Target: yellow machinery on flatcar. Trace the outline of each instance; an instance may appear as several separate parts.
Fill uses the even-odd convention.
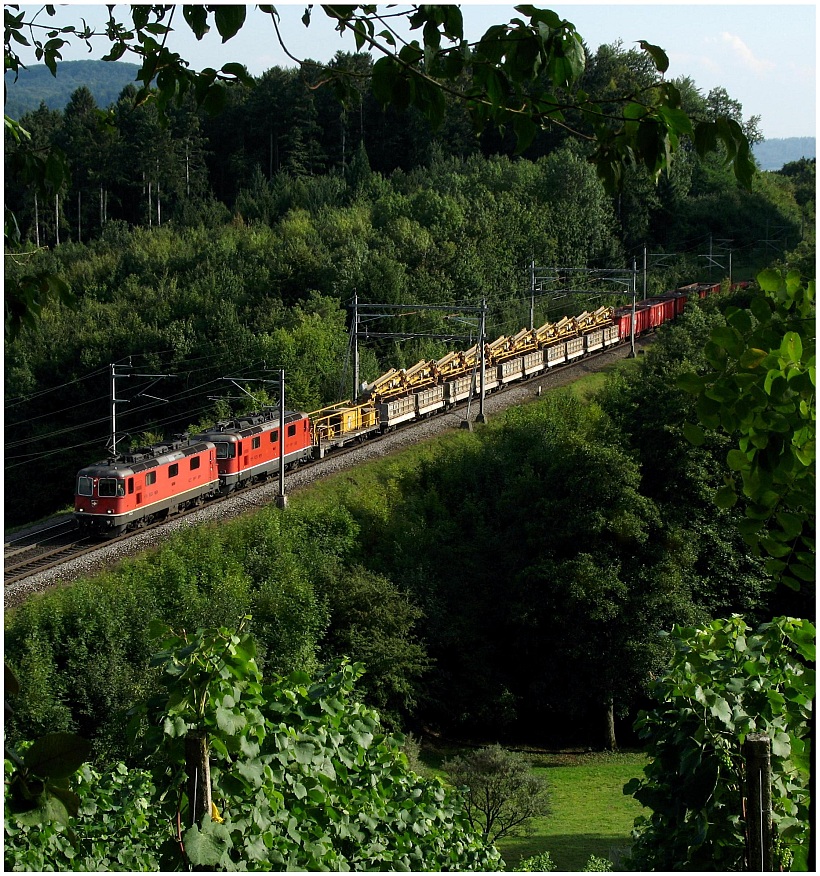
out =
[[[366,437],[378,430],[378,416],[374,403],[369,400],[359,404],[354,404],[349,400],[319,410],[309,415],[313,426],[313,442],[315,458],[322,458],[329,449],[339,447],[352,440]]]

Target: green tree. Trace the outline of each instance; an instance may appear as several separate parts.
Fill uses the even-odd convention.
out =
[[[329,574],[318,589],[325,594],[330,606],[328,629],[322,643],[322,652],[328,660],[333,655],[344,654],[368,667],[362,681],[363,699],[379,711],[385,724],[397,728],[402,724],[402,716],[411,715],[417,703],[420,680],[432,668],[419,631],[422,611],[390,581],[359,566]]]
[[[709,366],[704,373],[681,376],[679,386],[697,395],[697,415],[703,427],[689,423],[686,433],[690,441],[701,445],[706,439],[705,430],[723,430],[738,443],[726,454],[727,471],[724,484],[714,496],[719,507],[733,507],[742,496],[746,504],[741,531],[750,546],[769,555],[765,567],[774,577],[793,589],[814,581],[816,461],[816,401],[814,280],[804,285],[797,271],[784,274],[769,270],[758,275],[761,293],[753,297],[749,309],[729,308],[726,326],[713,329],[704,351]]]
[[[101,188],[102,177],[111,160],[110,145],[110,134],[100,122],[100,113],[88,87],[81,87],[73,93],[64,111],[61,129],[56,141],[67,157],[71,174],[71,188],[66,209],[70,216],[75,238],[80,242],[84,235],[87,239],[93,229],[99,229],[102,223],[102,210],[98,205],[102,197]]]
[[[742,115],[743,108],[740,102],[731,98],[724,87],[717,87],[710,90],[706,98],[707,111],[710,117],[716,120],[722,118],[731,119],[741,125],[747,138],[751,144],[760,143],[763,139],[760,129],[760,116],[753,116],[744,122]]]
[[[548,792],[546,780],[532,772],[531,766],[524,756],[496,745],[445,760],[441,767],[455,787],[465,787],[465,810],[471,827],[489,842],[524,831],[531,819],[548,813]]]

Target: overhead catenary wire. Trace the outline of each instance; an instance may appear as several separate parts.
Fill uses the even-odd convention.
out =
[[[103,447],[110,434],[96,436],[88,440],[58,447],[4,457],[4,468],[8,470],[31,464],[64,452],[94,446]],[[202,396],[219,383],[219,377],[172,394],[166,400],[154,400],[146,404],[139,404],[129,408],[126,415],[134,415],[154,410],[169,403],[174,404]],[[25,438],[4,444],[5,450],[13,450],[42,441],[51,440],[109,422],[111,417],[105,416]],[[251,380],[253,373],[265,368],[265,363],[260,360],[254,360],[236,369],[240,375]],[[213,404],[209,401],[186,412],[186,416],[190,421],[213,410]],[[135,431],[142,431],[149,426],[160,427],[179,422],[180,414],[174,414],[145,425]],[[203,361],[215,363],[224,358],[224,354],[206,356],[194,361]],[[64,387],[106,372],[98,369],[83,378],[67,382]],[[201,373],[205,368],[188,370],[177,377],[189,380],[192,373]],[[148,383],[134,387],[141,390]]]

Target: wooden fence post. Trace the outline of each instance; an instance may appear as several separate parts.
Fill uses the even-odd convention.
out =
[[[205,733],[191,732],[185,738],[185,754],[187,781],[187,790],[192,824],[201,825],[205,814],[210,818],[211,812],[211,787],[207,738]]]
[[[752,872],[773,872],[773,848],[771,802],[771,777],[770,738],[765,734],[755,733],[747,736],[744,746],[744,752],[746,772],[746,841],[747,847],[746,870]]]

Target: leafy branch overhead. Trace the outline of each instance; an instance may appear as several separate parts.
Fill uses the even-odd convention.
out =
[[[371,5],[321,6],[342,35],[351,32],[358,50],[372,50],[381,56],[373,66],[371,89],[383,106],[416,107],[435,127],[443,122],[447,95],[465,103],[477,133],[489,125],[515,131],[519,153],[526,149],[539,129],[557,124],[593,144],[591,159],[609,190],[619,187],[626,167],[642,165],[657,177],[669,163],[683,136],[690,138],[701,155],[722,145],[739,181],[748,188],[754,169],[747,138],[735,120],[693,120],[682,110],[680,90],[662,78],[670,65],[664,50],[642,39],[638,44],[651,60],[657,75],[652,86],[622,97],[605,107],[577,86],[585,69],[585,48],[575,26],[552,11],[524,4],[515,8],[521,17],[491,27],[476,43],[465,40],[462,12],[456,5],[413,5],[399,12]],[[224,44],[246,25],[247,7],[236,5],[130,5],[128,24],[118,21],[112,5],[104,34],[94,33],[87,25],[54,27],[16,6],[5,7],[5,69],[17,72],[24,65],[18,50],[28,47],[55,75],[62,48],[73,38],[90,44],[93,37],[104,36],[112,46],[105,60],[117,60],[130,53],[140,58],[138,101],[154,97],[161,109],[192,91],[199,106],[216,113],[224,106],[229,82],[251,86],[254,80],[240,62],[197,71],[167,44],[179,16],[200,41],[214,26]],[[342,97],[351,92],[351,71],[322,67]],[[276,7],[262,4],[257,8],[270,19],[283,47]],[[404,40],[394,25],[395,18],[403,18],[420,39]],[[309,27],[312,7],[307,8],[302,22]],[[47,16],[54,14],[54,7],[44,7]]]

